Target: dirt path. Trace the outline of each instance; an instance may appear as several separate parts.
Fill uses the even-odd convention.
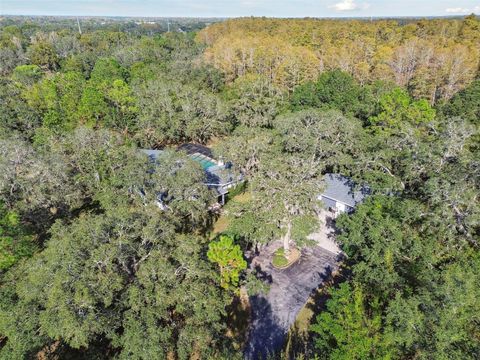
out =
[[[294,322],[299,311],[308,299],[312,292],[320,286],[338,267],[339,255],[320,246],[315,246],[303,249],[301,259],[289,268],[284,270],[276,270],[271,264],[271,255],[277,248],[281,246],[281,242],[274,242],[262,250],[260,254],[252,262],[252,266],[260,270],[266,278],[271,279],[271,287],[267,296],[255,296],[250,299],[252,311],[252,321],[248,339],[245,349],[245,359],[265,359],[267,355],[274,353],[282,349],[289,328]]]

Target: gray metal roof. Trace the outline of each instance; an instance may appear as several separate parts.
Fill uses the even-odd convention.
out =
[[[213,154],[210,148],[207,147],[202,145],[190,143],[186,143],[177,147],[178,152],[179,151],[184,151],[189,155],[196,154],[194,153],[199,153],[208,157],[213,158]]]
[[[226,170],[224,166],[213,166],[205,170],[206,175],[208,184],[222,185],[230,183],[234,181],[233,173],[229,170],[227,168]]]
[[[159,156],[163,153],[163,150],[144,149],[143,149],[140,150],[147,155],[152,161],[157,160]]]
[[[343,203],[351,207],[355,207],[355,205],[363,201],[364,198],[369,194],[369,190],[367,187],[363,187],[357,188],[353,180],[349,178],[339,174],[326,174],[324,177],[326,187],[322,195],[329,198]]]

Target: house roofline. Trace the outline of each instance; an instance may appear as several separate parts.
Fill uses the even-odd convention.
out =
[[[325,197],[336,202],[338,202],[350,207],[353,208],[355,207],[355,204],[349,204],[344,202],[331,197],[323,194],[319,195],[322,197]]]

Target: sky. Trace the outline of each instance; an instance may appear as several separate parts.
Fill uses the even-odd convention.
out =
[[[341,0],[186,0],[0,0],[0,15],[62,15],[85,16],[120,16],[179,17],[229,17],[252,16],[285,17],[357,17],[438,16],[461,15],[473,13],[480,14],[480,0]]]

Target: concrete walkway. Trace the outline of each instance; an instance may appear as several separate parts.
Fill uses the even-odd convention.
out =
[[[336,254],[340,254],[341,250],[336,242],[335,235],[335,231],[333,214],[323,209],[319,214],[319,218],[320,226],[319,231],[308,236],[309,240],[314,240],[319,246]]]
[[[265,359],[267,355],[275,353],[282,349],[288,330],[295,320],[298,313],[313,292],[338,269],[338,263],[341,255],[337,252],[338,248],[332,238],[333,234],[330,228],[331,224],[323,220],[325,224],[319,234],[312,234],[311,238],[317,241],[317,245],[303,249],[301,257],[295,264],[284,270],[276,270],[271,264],[272,254],[283,244],[279,241],[272,243],[263,249],[258,256],[253,259],[251,266],[261,273],[263,277],[271,281],[269,294],[265,296],[254,296],[250,298],[252,313],[252,322],[244,354],[246,359]]]

